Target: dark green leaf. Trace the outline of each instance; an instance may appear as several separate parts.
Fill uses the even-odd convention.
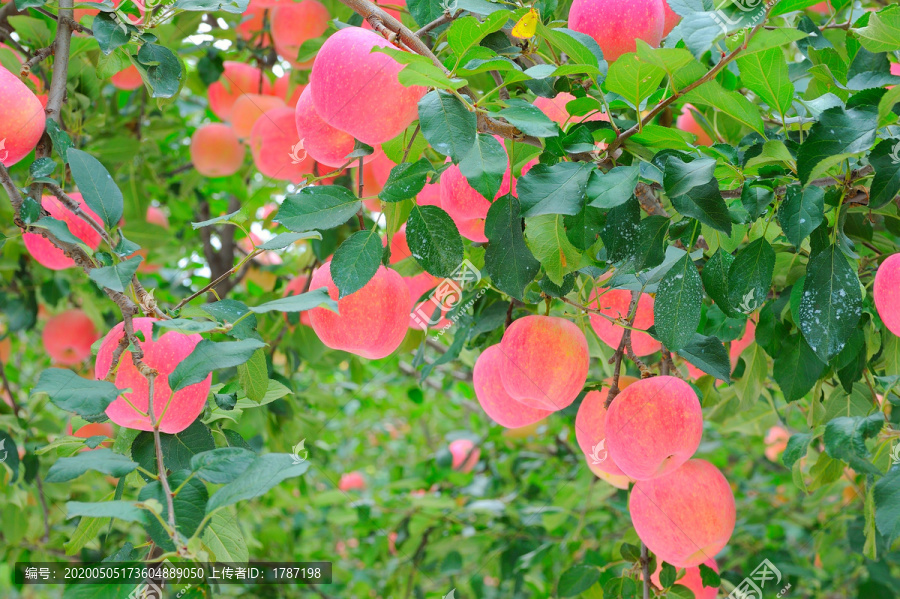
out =
[[[788,402],[800,399],[808,393],[825,370],[826,366],[815,354],[801,335],[792,335],[782,340],[781,347],[774,360],[773,375]]]
[[[407,241],[413,257],[426,271],[438,277],[451,277],[462,262],[464,255],[462,239],[451,217],[441,208],[434,206],[421,206],[415,205],[410,214],[407,224]]]
[[[732,316],[736,315],[729,302],[728,281],[730,268],[734,261],[734,257],[720,248],[706,263],[701,274],[703,285],[706,292],[726,315]]]
[[[870,190],[869,204],[871,208],[880,208],[893,200],[900,191],[900,140],[894,139],[880,141],[869,156],[869,163],[874,167],[875,173]]]
[[[822,188],[812,186],[804,189],[797,185],[792,185],[787,188],[785,198],[778,211],[778,220],[787,238],[794,246],[799,248],[803,241],[824,221],[824,201],[825,193]]]
[[[862,313],[862,297],[856,270],[850,266],[846,258],[836,245],[831,245],[810,259],[799,308],[799,327],[811,348],[822,361],[826,362],[839,353],[856,328]]]
[[[842,417],[833,419],[826,424],[824,438],[825,449],[829,456],[846,462],[854,469],[859,472],[866,472],[880,476],[882,472],[866,460],[870,454],[864,441],[877,435],[885,423],[884,414],[876,413],[870,416]]]
[[[421,130],[425,138],[437,152],[450,157],[457,163],[465,157],[475,141],[477,118],[475,112],[470,112],[457,97],[443,90],[433,90],[424,96],[418,103],[418,110]]]
[[[726,382],[730,382],[731,365],[728,352],[721,341],[715,336],[708,337],[695,332],[690,341],[678,351],[678,355],[704,372]]]
[[[119,479],[137,468],[138,464],[123,455],[115,453],[110,449],[102,448],[87,452],[79,453],[74,456],[57,460],[50,468],[45,478],[45,482],[66,482],[74,479],[89,471],[97,471]]]
[[[695,187],[706,185],[713,179],[717,160],[710,158],[699,158],[687,163],[677,156],[671,156],[666,160],[663,183],[667,196],[671,197],[683,195]]]
[[[101,12],[94,18],[91,28],[93,31],[93,36],[102,52],[107,55],[111,54],[116,48],[123,46],[130,41],[131,35],[124,27],[120,26],[118,19],[114,19],[111,13]]]
[[[381,265],[383,249],[381,238],[375,228],[356,232],[343,242],[334,254],[331,264],[331,272],[332,278],[339,291],[339,298],[345,297],[363,288],[375,275]]]
[[[719,185],[717,180],[713,178],[706,183],[694,187],[682,195],[670,196],[673,206],[681,214],[698,220],[702,223],[730,235],[732,223],[728,208],[719,190]]]
[[[160,446],[162,450],[164,463],[167,468],[173,471],[191,469],[191,460],[194,455],[215,449],[215,443],[213,439],[211,430],[198,418],[187,429],[175,434],[160,433]],[[136,461],[146,470],[153,472],[158,471],[153,433],[149,432],[141,432],[133,441],[131,449],[132,458]],[[225,430],[226,437],[232,431]]]
[[[214,484],[226,484],[233,481],[244,472],[249,465],[256,459],[256,454],[249,450],[238,447],[224,447],[196,454],[191,459],[191,469],[202,479]]]
[[[654,306],[654,318],[657,337],[670,351],[676,351],[686,346],[694,337],[700,322],[703,293],[701,278],[689,254],[686,254],[674,264],[659,283]]]
[[[873,489],[873,494],[875,510],[875,523],[879,532],[885,537],[886,542],[889,548],[900,535],[900,466],[895,465],[886,475],[875,483]]]
[[[132,278],[143,260],[142,256],[135,256],[135,257],[113,265],[92,269],[88,274],[90,279],[94,281],[102,288],[108,288],[114,291],[123,292],[131,285]]]
[[[175,515],[176,529],[184,538],[192,537],[205,516],[205,510],[208,499],[208,492],[203,482],[195,478],[188,479],[191,473],[186,470],[179,470],[169,475],[169,483],[171,487],[180,489],[173,499],[173,507]],[[160,515],[164,521],[168,519],[168,507],[163,488],[159,481],[152,481],[140,489],[138,500],[142,502],[152,499],[157,500],[164,509]],[[169,535],[156,518],[149,518],[145,527],[152,540],[159,546],[168,551],[174,551],[175,547]]]
[[[262,495],[286,479],[302,475],[309,469],[309,462],[297,463],[292,454],[286,454],[273,453],[259,456],[234,480],[221,488],[210,498],[206,510],[208,514],[224,507]]]
[[[176,95],[179,91],[184,74],[182,64],[172,51],[165,47],[151,43],[146,43],[141,46],[136,58],[138,67],[144,80],[152,90],[151,97],[158,98],[170,98]]]
[[[575,565],[566,570],[560,577],[558,587],[558,595],[561,597],[574,597],[585,591],[594,585],[600,578],[601,573],[599,569],[595,567],[586,565]]]
[[[522,99],[514,98],[506,101],[507,107],[494,114],[504,119],[527,135],[544,138],[556,136],[558,132],[558,126],[534,105]]]
[[[48,117],[46,123],[46,130],[51,139],[54,149],[64,162],[68,162],[67,152],[69,148],[73,147],[73,143],[67,132],[60,128],[60,125],[54,120]]]
[[[747,181],[742,188],[741,203],[744,208],[749,214],[751,219],[755,220],[767,211],[768,206],[774,201],[774,192],[770,188],[760,185],[752,185]]]
[[[508,194],[496,200],[489,209],[485,223],[485,233],[489,241],[484,255],[485,271],[497,288],[512,297],[522,300],[525,287],[535,278],[541,266],[526,245],[523,230],[523,220],[520,215],[519,202],[515,196]]]
[[[875,141],[875,131],[877,127],[877,108],[869,106],[849,109],[837,106],[822,112],[798,151],[797,166],[799,179],[804,186],[850,156],[869,150]]]
[[[813,434],[803,433],[794,433],[789,439],[786,448],[782,455],[782,461],[787,468],[791,469],[795,462],[807,455],[808,447],[813,437]]]
[[[174,392],[186,387],[203,381],[212,371],[224,368],[234,367],[247,361],[256,350],[266,346],[266,344],[255,339],[247,339],[231,342],[215,342],[205,339],[200,341],[188,357],[178,364],[168,378],[170,389]]]
[[[296,233],[315,229],[324,230],[334,228],[344,223],[358,212],[361,207],[361,201],[344,187],[331,185],[327,186],[309,186],[301,189],[299,193],[286,197],[279,210],[275,220]]]
[[[588,180],[586,191],[590,206],[605,209],[613,208],[622,204],[632,197],[640,175],[640,168],[631,166],[614,167],[606,175],[597,170],[592,171]]]
[[[398,202],[415,197],[425,186],[428,174],[434,170],[428,159],[423,158],[413,163],[402,163],[392,168],[387,181],[378,197],[385,202]]]
[[[728,302],[731,307],[743,313],[748,314],[758,309],[765,303],[772,280],[775,262],[775,253],[768,241],[763,237],[752,242],[740,251],[735,258],[729,269],[728,286]]]
[[[69,163],[73,178],[78,186],[86,204],[101,218],[107,227],[114,227],[121,219],[123,212],[124,200],[121,192],[108,171],[98,160],[89,154],[75,148],[70,148],[67,153]]]
[[[503,178],[509,167],[509,161],[504,146],[492,136],[485,134],[478,134],[470,150],[459,163],[459,170],[467,180],[469,185],[489,201],[493,201],[500,189]]]
[[[539,164],[530,169],[517,183],[517,190],[524,218],[548,214],[574,215],[579,213],[585,204],[588,178],[593,170],[593,165],[582,163],[562,162],[552,166]]]
[[[14,480],[17,478],[18,474],[20,459],[19,461],[18,449],[14,440],[9,434],[4,431],[0,430],[0,455],[3,459],[0,462],[10,469]]]
[[[56,162],[52,159],[48,157],[36,159],[29,167],[29,173],[32,178],[42,178],[47,177],[52,174],[56,167]]]
[[[110,382],[86,379],[69,370],[51,368],[42,371],[37,384],[31,393],[46,393],[54,404],[65,411],[74,413],[90,422],[98,422],[106,419],[105,411],[109,404],[119,396],[119,390]]]

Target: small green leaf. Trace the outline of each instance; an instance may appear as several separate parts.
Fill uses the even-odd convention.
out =
[[[418,103],[418,110],[421,130],[425,138],[437,152],[450,157],[457,163],[465,157],[475,141],[477,120],[476,114],[472,112],[455,96],[443,90],[433,90],[425,95]]]
[[[434,206],[422,206],[414,205],[407,223],[407,240],[412,255],[424,270],[438,277],[451,277],[464,260],[464,252],[462,239],[451,217],[441,208]]]
[[[517,191],[524,218],[544,215],[575,215],[581,211],[587,199],[587,181],[593,169],[593,165],[583,163],[561,162],[552,166],[539,164],[530,169],[517,183]]]
[[[240,447],[224,447],[196,454],[191,459],[191,469],[202,479],[214,484],[226,484],[232,482],[243,473],[246,469],[257,457],[254,452]]]
[[[678,355],[704,372],[713,376],[725,382],[730,382],[731,365],[728,352],[720,340],[714,336],[708,337],[695,332],[690,341],[678,351]]]
[[[132,279],[143,259],[140,255],[135,257],[109,266],[92,269],[88,274],[90,279],[97,283],[102,288],[107,288],[114,291],[123,292],[131,285]]]
[[[46,393],[54,404],[65,411],[74,413],[90,422],[98,422],[106,419],[105,410],[119,395],[119,390],[112,383],[84,378],[69,370],[52,368],[42,371],[37,384],[31,393]]]
[[[383,250],[382,239],[375,228],[356,232],[343,242],[334,254],[331,264],[331,273],[333,280],[339,291],[339,298],[345,297],[363,288],[375,275],[380,267]]]
[[[154,517],[141,502],[116,500],[90,503],[71,501],[66,503],[67,518],[82,517],[107,517],[114,518],[129,522],[145,523]]]
[[[178,364],[168,378],[170,389],[175,392],[186,387],[203,381],[212,371],[224,368],[235,367],[249,360],[256,350],[266,346],[264,342],[253,339],[247,339],[231,342],[215,342],[205,339],[200,341],[188,357]]]
[[[701,275],[702,280],[705,291],[726,315],[733,316],[738,315],[732,308],[729,301],[728,285],[730,268],[734,261],[734,256],[719,248],[704,266]]]
[[[797,162],[798,176],[804,186],[847,158],[870,149],[875,141],[875,133],[877,126],[877,109],[872,106],[845,109],[839,105],[822,112],[810,130],[808,136],[799,149]]]
[[[510,193],[497,199],[490,207],[485,223],[485,233],[489,241],[485,251],[484,261],[486,274],[491,277],[492,283],[500,290],[520,300],[524,299],[524,288],[533,281],[540,269],[540,265],[526,244],[518,199]]]
[[[807,455],[809,445],[814,435],[807,433],[794,433],[789,439],[786,448],[782,455],[782,461],[787,468],[791,469],[795,462]]]
[[[344,223],[358,212],[362,205],[360,200],[344,187],[330,185],[328,186],[311,186],[305,187],[298,193],[286,197],[279,210],[275,220],[292,231],[303,232],[315,229],[322,230],[332,229]]]
[[[803,241],[824,221],[824,205],[825,191],[819,187],[809,187],[804,189],[797,185],[787,187],[785,198],[777,213],[778,219],[787,238],[794,246],[799,248]]]
[[[66,482],[74,479],[89,471],[97,471],[119,479],[137,468],[138,464],[123,455],[115,453],[110,449],[102,448],[87,452],[80,453],[72,457],[58,459],[50,468],[44,480],[49,483],[60,482]]]
[[[601,573],[599,569],[593,566],[583,565],[575,565],[566,570],[560,577],[558,587],[558,595],[561,597],[572,597],[576,596],[590,588],[600,580]]]
[[[491,115],[501,117],[527,135],[544,138],[556,136],[558,132],[558,126],[534,105],[521,99],[514,98],[506,101],[507,107]]]
[[[489,201],[493,201],[500,189],[504,175],[509,167],[509,161],[504,146],[492,136],[485,134],[478,134],[470,150],[459,163],[460,172],[467,180],[469,185]]]
[[[273,453],[259,456],[234,480],[221,488],[209,499],[206,510],[207,513],[212,513],[219,509],[239,502],[257,497],[264,494],[284,480],[302,475],[309,469],[309,461],[297,464],[294,456],[290,454]]]
[[[337,302],[330,297],[326,288],[323,287],[311,290],[305,293],[293,295],[268,302],[257,306],[249,307],[248,310],[254,313],[264,313],[272,311],[291,312],[297,312],[310,310],[317,307],[326,308],[338,313]]]
[[[764,238],[759,238],[748,245],[738,253],[729,269],[728,284],[728,301],[731,307],[745,314],[753,312],[761,307],[766,302],[774,271],[775,259],[775,253],[768,241]]]
[[[659,283],[654,305],[654,326],[658,338],[670,351],[676,351],[686,346],[694,337],[700,322],[703,293],[703,288],[700,275],[689,254],[685,255],[673,265]]]
[[[124,200],[121,192],[108,171],[98,160],[89,154],[75,148],[70,148],[67,153],[69,163],[72,175],[86,203],[96,214],[100,216],[107,227],[114,227],[121,219],[123,212]]]
[[[428,174],[434,170],[430,162],[424,158],[412,163],[401,163],[391,169],[388,179],[378,197],[384,202],[397,202],[416,197],[422,190],[426,183]]]
[[[632,197],[640,175],[640,168],[631,166],[619,166],[604,174],[597,170],[592,171],[587,183],[586,192],[590,206],[602,209],[610,209],[622,204]]]
[[[267,391],[269,380],[265,354],[260,348],[254,352],[249,360],[243,364],[238,365],[237,370],[239,382],[245,393],[250,400],[257,402],[261,401]]]

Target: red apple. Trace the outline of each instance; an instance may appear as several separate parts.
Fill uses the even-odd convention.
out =
[[[365,479],[362,474],[357,471],[342,474],[339,484],[339,489],[345,492],[353,490],[363,490],[367,487]]]
[[[640,39],[655,47],[659,45],[663,36],[665,17],[665,11],[662,0],[574,0],[569,10],[569,28],[591,36],[598,44],[603,52],[604,58],[611,63],[624,53],[636,52],[636,40]]]
[[[262,174],[272,179],[300,183],[306,175],[313,171],[314,160],[308,157],[306,152],[300,149],[300,143],[295,124],[294,109],[287,107],[280,107],[269,111],[257,120],[251,131],[249,142],[255,165]]]
[[[56,315],[49,319],[45,325],[42,335],[43,344],[49,356],[58,364],[68,366],[79,364],[91,356],[91,346],[99,337],[93,322],[81,309],[71,309]]]
[[[238,171],[243,163],[246,151],[232,128],[228,125],[220,123],[210,123],[202,126],[196,130],[191,140],[190,153],[194,166],[199,173],[208,177],[223,177],[232,175]]]
[[[217,117],[226,121],[230,120],[233,106],[237,99],[244,94],[270,94],[272,89],[269,80],[260,69],[240,62],[226,61],[224,65],[224,70],[219,80],[209,86],[208,91],[209,104],[210,108]]]
[[[22,81],[11,72],[0,66],[0,113],[3,117],[0,121],[0,163],[7,167],[16,164],[32,151],[40,139],[44,131],[46,115],[39,99]]]
[[[632,295],[631,290],[617,289],[601,289],[598,290],[597,299],[589,306],[611,317],[616,318],[628,319]],[[600,339],[611,348],[617,349],[625,332],[624,328],[601,316],[594,314],[590,314],[591,326]],[[635,313],[634,328],[645,330],[654,324],[654,298],[646,293],[640,295]],[[646,356],[661,350],[662,345],[648,334],[637,330],[632,330],[630,339],[633,351],[638,356]]]
[[[480,451],[471,440],[465,439],[457,439],[450,443],[449,450],[452,456],[452,468],[463,473],[471,472],[477,464],[480,456]]]
[[[534,424],[546,418],[552,411],[544,410],[530,407],[515,400],[508,394],[503,385],[501,372],[507,366],[499,344],[486,348],[476,362],[473,372],[473,383],[477,399],[487,415],[497,423],[506,428],[517,429]]]
[[[874,300],[877,312],[888,330],[896,336],[900,336],[900,253],[889,256],[880,266],[876,273],[873,290]]]
[[[85,221],[66,208],[59,199],[54,196],[43,196],[42,205],[48,212],[51,217],[66,222],[70,232],[95,251],[101,243],[100,234]],[[24,233],[23,238],[26,247],[36,261],[47,268],[54,270],[61,270],[75,266],[75,261],[66,256],[62,250],[57,248],[48,240],[36,233]],[[67,194],[79,203],[82,211],[94,218],[95,222],[102,223],[101,219],[88,207],[79,193]]]

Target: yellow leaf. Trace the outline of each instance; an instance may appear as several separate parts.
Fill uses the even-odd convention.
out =
[[[513,28],[511,33],[514,37],[522,39],[528,39],[534,36],[536,31],[537,25],[539,21],[539,13],[535,8],[531,8],[516,24]]]

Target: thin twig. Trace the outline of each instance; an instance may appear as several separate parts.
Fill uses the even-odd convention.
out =
[[[649,599],[650,595],[650,587],[651,583],[650,578],[649,565],[650,561],[647,546],[641,541],[641,550],[640,561],[642,570],[643,590],[643,599]]]
[[[623,356],[626,350],[626,346],[630,343],[631,331],[636,315],[638,302],[641,293],[640,290],[632,291],[632,297],[628,312],[628,327],[626,327],[619,345],[613,357],[610,361],[615,363],[613,377],[613,381],[608,393],[605,405],[607,410],[619,392],[619,381]]]
[[[417,31],[415,33],[416,36],[420,38],[429,33],[434,29],[443,25],[449,23],[459,16],[462,12],[460,9],[453,14],[446,12],[438,18],[427,24]]]
[[[22,64],[20,71],[20,78],[26,78],[30,73],[34,66],[35,66],[55,53],[55,41],[50,46],[41,48],[34,53],[27,61]]]

